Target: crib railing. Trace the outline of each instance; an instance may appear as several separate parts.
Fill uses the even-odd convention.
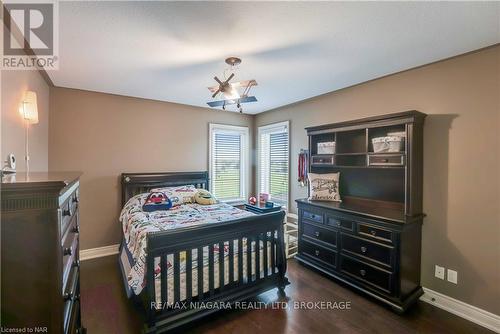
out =
[[[155,332],[157,328],[166,329],[179,326],[183,320],[189,321],[193,320],[193,313],[210,313],[216,310],[198,307],[202,302],[215,302],[234,303],[274,287],[283,290],[288,281],[285,276],[286,264],[283,227],[284,211],[268,214],[258,215],[228,222],[196,226],[149,234],[147,256],[146,296],[143,300],[148,311],[147,332]]]

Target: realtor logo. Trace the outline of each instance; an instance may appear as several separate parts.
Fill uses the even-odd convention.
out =
[[[3,18],[4,22],[3,33],[3,50],[2,69],[57,69],[57,21],[57,3],[49,0],[41,2],[17,2],[5,3],[3,7]]]

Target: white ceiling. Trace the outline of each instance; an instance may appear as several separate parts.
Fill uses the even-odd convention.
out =
[[[212,99],[207,87],[214,85],[213,75],[221,76],[226,66],[223,59],[234,54],[244,60],[234,80],[256,79],[259,85],[253,91],[259,102],[244,105],[245,113],[257,113],[389,74],[484,47],[500,42],[500,2],[253,2],[137,2],[60,2],[60,70],[48,72],[55,85],[59,86],[174,102],[206,107],[206,102]]]

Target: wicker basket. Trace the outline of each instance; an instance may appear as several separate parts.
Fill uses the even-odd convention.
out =
[[[373,150],[375,153],[392,152],[401,152],[404,147],[404,138],[397,136],[388,136],[384,137],[372,138]]]

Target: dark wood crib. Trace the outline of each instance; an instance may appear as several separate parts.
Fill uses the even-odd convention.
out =
[[[289,282],[285,275],[286,263],[284,244],[283,223],[285,212],[281,212],[251,216],[241,219],[214,224],[207,224],[152,233],[147,235],[146,286],[138,297],[146,313],[145,333],[161,333],[181,326],[219,310],[205,307],[214,303],[233,304],[277,287],[281,293]],[[199,188],[208,189],[208,172],[172,172],[170,173],[122,173],[122,199],[123,205],[133,196],[157,187],[185,185],[193,185]],[[192,270],[193,249],[198,254],[202,254],[204,249],[208,248],[208,276],[204,271],[203,256],[197,256],[197,270]],[[156,292],[155,281],[155,260],[160,261],[161,279],[161,290]],[[219,259],[215,259],[215,246],[222,250],[225,242],[229,244],[228,259],[226,264],[223,251],[218,254]],[[185,263],[184,284],[181,283],[180,257],[185,251]],[[197,283],[197,290],[203,293],[193,294],[193,281],[196,277]],[[173,268],[167,268],[167,257],[173,258]],[[167,273],[173,270],[173,279],[169,282]],[[208,290],[204,291],[204,284],[208,280]],[[229,280],[225,283],[225,271],[229,276]],[[181,300],[181,289],[186,297]],[[256,251],[252,253],[252,243]],[[216,266],[219,274],[215,276]],[[242,269],[246,265],[246,274]],[[173,291],[173,297],[168,294]],[[173,299],[173,303],[166,302]]]

